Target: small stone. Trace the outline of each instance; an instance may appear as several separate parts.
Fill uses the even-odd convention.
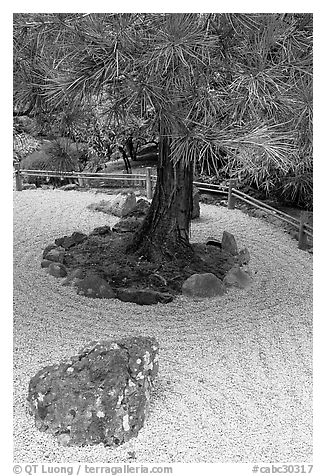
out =
[[[110,226],[106,225],[103,225],[105,226],[98,227],[93,230],[90,234],[91,235],[98,235],[102,236],[103,235],[107,235],[111,234],[111,230]]]
[[[120,219],[112,228],[113,231],[117,233],[125,233],[129,232],[134,233],[140,226],[143,222],[143,218],[131,217],[124,218]]]
[[[48,268],[51,263],[53,263],[53,261],[49,260],[45,259],[47,260],[42,260],[41,263],[41,268]]]
[[[115,297],[115,294],[108,282],[99,276],[95,274],[91,274],[82,279],[81,279],[76,282],[77,292],[79,294],[84,295],[88,297],[95,298],[104,298],[109,299]]]
[[[55,277],[63,277],[67,276],[67,271],[65,267],[65,266],[60,263],[53,262],[48,266],[49,274],[50,274]]]
[[[221,245],[222,250],[232,255],[236,255],[238,254],[238,250],[236,241],[234,235],[226,231],[223,232],[223,233]]]
[[[63,286],[76,285],[78,281],[79,280],[83,279],[85,276],[85,272],[84,270],[80,268],[76,268],[69,273],[67,277],[62,283]]]
[[[44,249],[42,257],[44,258],[42,259],[47,259],[46,257],[49,251],[50,251],[57,248],[57,245],[54,243],[49,244],[45,249]]]
[[[241,250],[240,251],[238,255],[237,260],[240,266],[242,266],[248,264],[250,260],[250,254],[248,249],[246,248],[245,248]]]
[[[253,280],[249,274],[243,269],[238,266],[240,265],[236,265],[228,271],[223,281],[226,286],[233,286],[237,287],[241,289],[246,289],[250,288],[253,282]]]
[[[76,184],[72,183],[73,184],[69,184],[59,187],[59,190],[69,191],[78,189],[80,187]]]
[[[61,434],[57,437],[58,444],[65,446],[69,445],[71,439],[69,434],[65,433]]]
[[[121,288],[116,289],[117,294],[117,298],[122,301],[127,302],[133,302],[140,305],[151,305],[159,303],[168,303],[173,300],[173,296],[168,293],[163,293],[150,289]]]
[[[219,242],[216,238],[212,237],[211,237],[207,238],[205,245],[206,244],[208,246],[214,246],[221,249],[222,245],[220,241]]]
[[[225,288],[221,280],[211,273],[206,273],[198,274],[196,273],[191,276],[183,283],[182,288],[182,294],[192,297],[209,297],[222,296],[225,292]]]
[[[48,253],[44,256],[44,260],[45,259],[55,262],[63,263],[65,254],[65,252],[64,248],[60,247],[56,247],[48,251]]]
[[[147,200],[143,199],[139,199],[136,204],[136,205],[130,212],[125,215],[126,218],[131,217],[140,218],[144,218],[147,214],[150,207],[150,202]]]

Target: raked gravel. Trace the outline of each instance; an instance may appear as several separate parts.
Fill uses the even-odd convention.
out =
[[[195,301],[181,296],[166,305],[144,306],[112,300],[91,299],[77,295],[74,289],[61,286],[61,280],[48,275],[40,266],[42,250],[56,238],[77,231],[88,233],[97,226],[116,223],[117,218],[88,210],[87,205],[111,196],[89,192],[49,190],[28,190],[14,193],[14,461],[34,463],[47,462],[65,463],[82,462],[122,463],[130,461],[128,452],[135,451],[136,463],[197,462],[311,462],[312,456],[312,256],[297,248],[297,243],[281,229],[235,210],[201,204],[201,218],[192,223],[192,241],[203,241],[209,236],[221,237],[224,229],[234,234],[240,247],[248,246],[251,256],[250,268],[254,274],[254,286],[249,290],[230,289],[223,297]],[[115,449],[106,448],[102,445],[79,448],[59,446],[54,437],[38,431],[27,410],[26,399],[29,380],[41,368],[71,356],[91,340],[108,339],[132,335],[153,335],[160,341],[160,370],[148,418],[138,437]]]

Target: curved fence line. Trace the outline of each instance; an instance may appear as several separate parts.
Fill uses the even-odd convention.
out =
[[[307,246],[307,236],[313,239],[313,227],[307,223],[307,212],[303,210],[299,220],[261,201],[246,194],[235,188],[235,180],[230,180],[229,185],[222,185],[210,184],[194,181],[194,185],[201,191],[220,194],[224,194],[228,196],[228,209],[234,209],[235,205],[235,199],[242,201],[254,207],[262,210],[297,228],[299,233],[298,238],[299,243],[298,247],[305,250]],[[16,180],[16,190],[19,191],[23,190],[22,181],[23,176],[53,177],[62,178],[69,178],[79,180],[80,185],[84,185],[89,186],[89,180],[99,180],[103,181],[107,180],[133,182],[131,185],[141,185],[146,187],[146,194],[147,198],[152,199],[153,189],[157,178],[151,167],[146,167],[146,174],[137,173],[133,174],[122,173],[80,172],[73,171],[69,172],[64,172],[44,170],[36,170],[20,169],[20,164],[18,163],[15,170]]]

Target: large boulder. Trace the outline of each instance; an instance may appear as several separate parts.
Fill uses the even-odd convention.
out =
[[[221,247],[223,251],[231,254],[232,255],[237,255],[238,253],[238,249],[236,241],[234,235],[226,231],[224,231],[222,237]]]
[[[77,289],[77,293],[83,295],[87,297],[96,298],[104,298],[109,299],[115,297],[115,294],[108,282],[96,274],[92,273],[88,275],[83,279],[77,280],[76,285]]]
[[[59,443],[70,446],[92,445],[102,443],[106,446],[118,446],[136,436],[143,426],[148,410],[148,404],[153,386],[153,382],[158,372],[158,343],[153,337],[134,337],[108,342],[91,342],[80,353],[61,363],[43,368],[29,381],[28,400],[30,412],[35,418],[36,427],[57,437]]]
[[[230,269],[225,276],[223,280],[223,283],[227,286],[232,286],[237,287],[241,289],[246,289],[250,288],[253,282],[253,280],[248,272],[243,268],[238,265],[236,265]]]
[[[199,218],[200,216],[200,205],[199,200],[200,194],[199,189],[195,186],[193,186],[193,194],[192,213],[191,218],[194,219]]]
[[[195,273],[188,278],[184,282],[182,286],[182,294],[192,297],[209,297],[222,296],[225,292],[225,287],[222,281],[213,274],[211,273],[205,273],[199,274]]]

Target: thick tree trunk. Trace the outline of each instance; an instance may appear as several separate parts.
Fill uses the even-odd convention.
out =
[[[135,235],[131,248],[132,252],[137,252],[148,260],[156,262],[169,259],[175,259],[192,256],[192,249],[189,242],[189,235],[192,206],[192,191],[193,169],[192,164],[185,164],[182,159],[175,164],[171,161],[170,152],[170,138],[161,134],[159,152],[157,172],[157,183],[150,209],[141,227]]]

